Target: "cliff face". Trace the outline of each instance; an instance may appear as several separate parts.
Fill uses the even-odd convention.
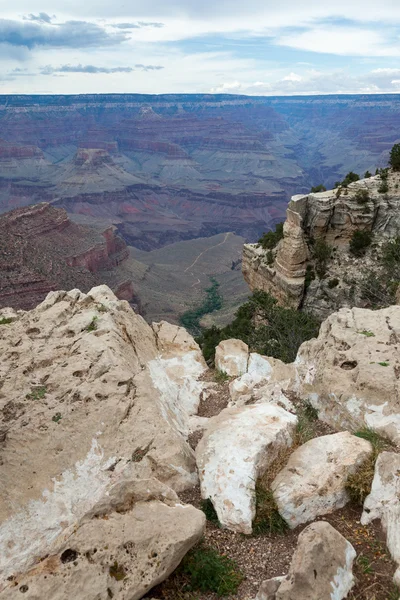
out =
[[[84,290],[101,282],[107,281],[115,288],[121,288],[123,299],[132,300],[134,296],[131,282],[124,281],[118,271],[118,266],[128,258],[129,251],[124,241],[117,235],[115,227],[110,227],[101,232],[72,223],[64,210],[43,203],[25,208],[17,209],[0,217],[0,307],[9,306],[16,308],[30,309],[43,299],[48,292],[63,286],[69,289],[81,286]]]
[[[243,259],[243,272],[245,279],[253,291],[257,289],[271,293],[281,303],[296,308],[303,307],[311,310],[320,316],[325,317],[342,306],[366,306],[359,289],[366,272],[374,268],[376,257],[383,242],[398,235],[400,224],[400,174],[390,172],[387,179],[388,189],[386,193],[379,191],[382,185],[381,177],[377,176],[355,182],[347,187],[324,192],[293,196],[288,206],[283,231],[285,235],[274,250],[265,250],[258,244],[248,244],[244,246]],[[364,251],[360,257],[349,254],[349,244],[355,231],[371,232],[373,244]],[[318,245],[324,247],[327,253],[321,274],[321,259],[318,255]]]

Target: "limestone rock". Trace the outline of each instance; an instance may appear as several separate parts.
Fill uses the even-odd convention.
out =
[[[265,600],[344,600],[355,583],[352,571],[352,566],[356,553],[352,545],[338,532],[330,524],[323,522],[317,522],[310,525],[299,535],[297,547],[293,556],[288,575],[283,580],[275,594],[270,593]],[[275,584],[270,588],[276,587],[275,580],[271,581]],[[263,586],[267,587],[268,582],[264,582]],[[263,595],[259,600],[264,600]]]
[[[137,600],[153,587],[166,578],[178,565],[186,553],[202,536],[205,523],[204,514],[191,506],[168,506],[158,500],[147,502],[137,502],[133,508],[127,512],[115,513],[86,522],[61,545],[57,554],[51,555],[25,575],[19,576],[0,595],[1,600],[21,599],[21,591],[25,592],[24,598],[32,600],[76,598],[76,600],[109,600],[109,598]]]
[[[366,426],[395,441],[400,443],[400,382],[398,375],[400,368],[400,306],[395,305],[384,309],[373,311],[359,308],[343,309],[332,315],[322,324],[318,338],[304,343],[300,348],[295,363],[298,379],[297,390],[303,398],[308,398],[319,413],[320,418],[337,429],[355,430]]]
[[[249,351],[247,344],[240,340],[236,339],[230,339],[220,342],[216,349],[215,360],[215,368],[227,374],[229,377],[238,377],[247,372],[248,358]]]
[[[295,375],[295,370],[293,365],[288,365],[277,359],[260,355],[256,353],[250,353],[247,372],[243,375],[233,380],[229,385],[231,400],[230,406],[242,406],[250,402],[271,402],[279,405],[288,410],[294,410],[293,406],[283,392],[283,390],[291,389]]]
[[[186,337],[179,348],[180,331],[174,343],[181,379],[163,362],[154,332],[141,317],[135,314],[127,302],[118,300],[107,286],[99,286],[86,295],[78,291],[50,293],[42,304],[30,312],[17,312],[12,323],[1,326],[0,351],[2,358],[0,366],[0,586],[12,586],[9,578],[25,572],[47,556],[58,554],[69,536],[79,535],[81,527],[90,525],[97,533],[97,550],[110,542],[102,537],[105,525],[96,515],[113,515],[113,535],[117,540],[125,535],[117,527],[124,528],[137,501],[155,498],[164,502],[178,502],[175,492],[189,488],[197,482],[194,453],[187,443],[185,429],[189,422],[187,390],[195,387],[196,373],[185,366],[186,349],[196,344]],[[99,575],[100,568],[88,565],[85,585],[98,589],[91,577],[104,579],[107,567]],[[193,530],[200,534],[198,515],[185,511],[194,518],[181,533],[194,540]],[[160,563],[160,571],[153,571],[155,581],[164,573],[165,564]],[[113,511],[123,511],[124,515],[117,518]],[[144,493],[139,481],[147,481]],[[174,360],[171,346],[169,360]]]
[[[281,515],[291,528],[313,520],[319,516],[328,514],[342,507],[348,502],[349,498],[345,488],[347,479],[364,461],[372,451],[372,447],[370,443],[347,432],[342,432],[312,439],[293,452],[287,464],[274,480],[271,486],[275,500]]]
[[[378,457],[375,467],[375,472],[371,492],[364,502],[364,509],[361,520],[361,523],[365,525],[379,518],[386,533],[386,543],[393,559],[399,566],[395,574],[394,579],[395,583],[400,587],[400,505],[399,501],[400,495],[400,455],[392,452],[382,452]]]
[[[199,473],[202,497],[212,501],[221,524],[231,530],[243,533],[251,533],[253,519],[255,515],[255,486],[257,478],[262,475],[281,449],[292,444],[292,434],[297,421],[296,417],[276,405],[268,404],[260,404],[237,408],[225,408],[218,416],[211,418],[204,435],[196,449],[196,457]]]
[[[275,577],[265,581],[262,583],[255,599],[256,600],[276,600],[276,593],[278,590],[285,577],[281,576],[279,577]]]

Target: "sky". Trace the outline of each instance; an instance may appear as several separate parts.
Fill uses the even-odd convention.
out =
[[[146,0],[0,0],[0,94],[142,93],[220,93],[262,95],[325,94],[340,93],[400,93],[400,0],[336,0],[328,3],[321,0]]]

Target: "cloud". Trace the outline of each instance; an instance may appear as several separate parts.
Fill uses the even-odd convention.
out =
[[[28,15],[23,17],[23,20],[36,21],[44,23],[51,23],[53,17],[50,17],[47,13],[43,12],[41,12],[37,15],[31,13]]]
[[[84,21],[68,21],[59,24],[38,22],[21,22],[14,20],[0,19],[0,44],[6,44],[10,46],[24,47],[30,50],[36,47],[51,47],[55,48],[59,47],[70,48],[103,47],[118,44],[128,39],[125,33],[121,32],[110,33],[105,29],[97,24]]]
[[[74,65],[66,64],[58,67],[54,67],[50,65],[45,66],[40,69],[40,73],[44,75],[52,75],[58,73],[75,73],[98,74],[132,73],[136,70],[148,71],[153,70],[159,70],[164,68],[163,66],[145,65],[139,64],[134,67],[97,67],[93,65],[81,65],[83,64]],[[18,69],[13,71],[14,74],[17,71],[21,71]]]
[[[146,22],[141,21],[137,22],[131,23],[129,22],[112,24],[110,25],[114,28],[125,30],[126,29],[139,29],[147,27],[157,28],[161,28],[164,27],[164,23],[158,22]]]
[[[337,70],[330,72],[311,70],[301,75],[293,72],[271,81],[264,81],[246,82],[235,80],[223,83],[209,91],[213,93],[224,93],[256,95],[305,95],[379,93],[400,93],[400,69],[376,69],[362,75],[351,75],[342,70]]]

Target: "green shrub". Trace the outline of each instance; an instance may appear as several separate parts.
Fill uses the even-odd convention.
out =
[[[351,171],[345,176],[345,177],[341,183],[341,186],[346,188],[349,184],[357,181],[360,179],[359,175]]]
[[[392,147],[390,154],[389,163],[393,170],[396,171],[400,171],[400,144],[398,143]]]
[[[255,494],[256,502],[256,516],[253,522],[253,535],[278,534],[284,534],[288,529],[288,525],[279,512],[271,490],[269,489],[264,489],[263,485],[258,482],[256,486]]]
[[[358,204],[362,205],[367,203],[370,199],[368,189],[364,188],[363,188],[356,190],[355,198]]]
[[[353,234],[350,243],[349,249],[350,253],[357,257],[364,256],[366,249],[371,243],[373,237],[371,231],[356,230]]]
[[[305,289],[308,289],[311,284],[312,281],[315,280],[315,272],[312,266],[311,265],[307,265],[306,269],[305,280]]]
[[[314,243],[313,250],[313,256],[315,260],[315,269],[319,277],[322,278],[326,274],[327,268],[327,262],[331,256],[332,249],[323,239],[319,239]]]
[[[266,260],[267,258],[267,263],[269,266],[273,265],[274,261],[274,256],[272,250],[268,250]]]
[[[44,386],[40,386],[32,388],[30,393],[26,395],[27,400],[28,399],[37,400],[42,399],[46,396],[47,390],[48,389]]]
[[[229,325],[221,329],[214,327],[203,330],[197,340],[202,349],[204,357],[208,361],[213,360],[215,353],[215,347],[224,339],[236,338],[240,339],[249,345],[251,351],[276,358],[289,363],[295,360],[299,346],[305,341],[317,336],[320,324],[318,320],[305,312],[283,307],[277,305],[277,301],[270,295],[261,291],[256,291],[248,301],[238,309],[234,321]]]
[[[11,323],[13,319],[11,318],[2,317],[1,319],[0,317],[0,325],[10,324]]]
[[[333,278],[328,281],[328,288],[331,289],[332,289],[338,286],[339,282],[339,279],[337,278]]]
[[[86,328],[86,331],[91,332],[97,330],[97,325],[98,317],[96,316],[94,316],[89,324]]]
[[[388,184],[386,180],[383,180],[379,187],[378,188],[378,192],[382,194],[388,193],[389,189],[389,188]]]
[[[364,178],[368,178],[372,177],[371,171],[370,173],[368,170],[367,170],[364,175]]]
[[[263,236],[259,239],[258,243],[261,244],[262,248],[266,250],[268,249],[271,250],[276,247],[276,246],[283,237],[283,230],[284,222],[278,223],[275,227],[275,231],[273,232],[271,231],[263,234]]]
[[[223,370],[216,369],[214,379],[215,377],[215,382],[221,384],[226,382],[229,381],[230,377],[228,376],[226,372],[222,371]]]
[[[236,562],[224,555],[219,554],[214,548],[203,545],[191,550],[184,558],[181,564],[180,570],[188,579],[188,583],[186,587],[189,591],[197,590],[201,592],[214,592],[220,597],[236,593],[240,584],[243,580],[243,576],[236,563]]]
[[[319,186],[315,186],[311,188],[311,193],[315,193],[324,192],[326,191],[326,187],[322,184],[317,185]]]

